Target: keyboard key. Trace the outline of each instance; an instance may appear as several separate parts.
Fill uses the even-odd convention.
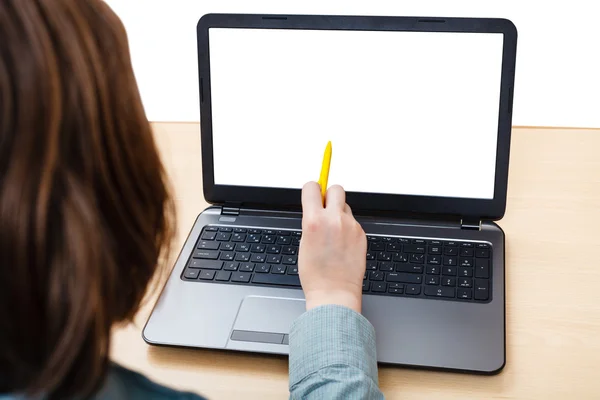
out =
[[[489,281],[481,279],[477,279],[475,280],[474,291],[474,296],[475,300],[488,300],[489,296]]]
[[[436,265],[441,265],[441,257],[438,255],[429,255],[427,258],[427,264]]]
[[[246,233],[247,231],[247,229],[243,228],[234,228],[234,232],[237,233]]]
[[[489,279],[489,267],[486,265],[482,265],[480,266],[475,268],[475,276],[476,278],[480,278]]]
[[[454,256],[458,255],[458,248],[456,247],[445,247],[444,250],[444,255]]]
[[[420,244],[425,245],[426,243],[426,241],[422,239],[413,239],[412,243],[415,244]]]
[[[249,228],[248,233],[253,234],[260,234],[263,232],[259,229],[250,229]]]
[[[380,262],[379,265],[379,271],[391,272],[394,271],[394,264],[391,262]]]
[[[282,260],[282,263],[288,265],[296,265],[297,261],[297,256],[284,256]]]
[[[247,272],[234,272],[232,273],[231,282],[233,282],[248,283],[252,274]],[[255,275],[255,277],[258,276],[269,276],[267,275]]]
[[[424,290],[424,294],[427,296],[437,297],[454,298],[456,289],[455,288],[447,287],[440,287],[426,286]]]
[[[229,280],[231,276],[231,272],[225,271],[218,271],[215,278],[216,281],[229,281]]]
[[[223,265],[223,261],[218,261],[198,260],[192,260],[188,266],[189,268],[204,269],[208,269],[217,270],[221,269]]]
[[[471,299],[472,297],[471,289],[467,289],[459,288],[457,292],[457,297],[460,299]]]
[[[237,262],[225,262],[223,266],[223,270],[230,271],[237,271],[238,269],[239,263]]]
[[[254,274],[252,281],[254,283],[273,285],[291,286],[295,286],[300,287],[300,283],[299,276],[295,275],[287,275],[265,274]]]
[[[427,266],[426,269],[426,273],[432,275],[439,275],[440,273],[440,267],[436,266]]]
[[[236,250],[239,252],[248,252],[250,250],[250,246],[251,245],[243,243],[245,244],[239,244],[236,246]]]
[[[458,286],[462,288],[471,288],[472,286],[473,281],[472,279],[464,278],[459,278],[458,281]]]
[[[371,292],[385,292],[387,287],[387,284],[383,282],[372,282],[371,285]]]
[[[462,257],[473,257],[474,253],[474,250],[471,248],[461,248],[459,254]]]
[[[407,253],[417,253],[421,254],[425,253],[425,246],[421,245],[405,245],[404,248],[404,252]]]
[[[410,254],[409,261],[412,263],[420,263],[420,264],[424,263],[424,254],[416,254],[412,253],[414,254]]]
[[[394,288],[388,288],[388,293],[393,294],[403,294],[404,289]]]
[[[445,241],[444,243],[444,247],[445,246],[455,247],[459,245],[458,244],[456,241]]]
[[[233,228],[229,227],[221,227],[217,230],[219,230],[219,232],[232,232],[233,230]]]
[[[490,247],[490,245],[486,243],[478,243],[477,245],[476,243],[476,248],[481,249],[489,249]]]
[[[375,271],[378,269],[378,262],[376,261],[367,261],[366,264],[366,270],[370,270]]]
[[[421,286],[419,285],[415,285],[407,284],[405,288],[405,294],[412,295],[419,295],[421,292]]]
[[[398,243],[388,243],[385,250],[389,251],[390,252],[400,252],[402,248],[402,245]]]
[[[267,261],[265,262],[272,264],[279,264],[281,261],[281,256],[279,255],[270,255],[268,256],[267,257]]]
[[[256,264],[255,271],[257,273],[269,273],[271,268],[270,265],[266,264],[258,264],[257,266]]]
[[[220,244],[219,242],[211,241],[205,241],[201,240],[198,244],[197,248],[199,249],[212,250],[216,250],[219,248]]]
[[[441,283],[443,287],[444,286],[449,286],[453,287],[456,286],[456,278],[443,278]]]
[[[291,236],[301,237],[301,232],[299,231],[292,231],[291,234]]]
[[[262,233],[266,235],[277,235],[277,232],[274,230],[270,230],[270,229],[268,230],[263,230],[263,232]]]
[[[475,261],[475,266],[476,268],[483,267],[489,267],[489,261],[488,259],[484,259],[476,258]]]
[[[365,292],[369,291],[370,286],[370,282],[366,281],[363,281],[362,287],[362,291]]]
[[[262,243],[265,244],[273,244],[276,242],[277,236],[273,235],[264,235],[261,240]]]
[[[366,259],[369,260],[375,260],[375,254],[376,253],[368,252],[366,254]]]
[[[384,252],[380,252],[378,253],[377,254],[377,259],[380,261],[391,261],[391,253]]]
[[[440,283],[440,277],[438,276],[431,275],[426,277],[425,282],[428,285],[434,285],[438,286]]]
[[[286,272],[287,267],[283,265],[271,265],[271,273],[274,274],[285,274]]]
[[[369,250],[374,251],[385,251],[386,249],[386,243],[382,242],[371,242],[369,245]]]
[[[297,275],[299,274],[297,266],[289,266],[288,268],[288,272],[286,272],[290,275]]]
[[[429,245],[434,246],[442,246],[442,242],[438,240],[432,240],[428,242]]]
[[[246,262],[250,260],[250,258],[251,254],[249,253],[236,253],[235,261]]]
[[[264,263],[266,259],[266,256],[263,254],[252,254],[250,261],[254,263]]]
[[[210,259],[215,260],[219,258],[220,253],[219,251],[209,250],[196,250],[193,254],[193,258],[202,259]]]
[[[277,236],[277,240],[276,243],[282,245],[287,245],[291,244],[291,237],[287,236],[283,236],[279,235],[281,236]]]
[[[421,275],[406,273],[387,273],[387,281],[390,282],[411,283],[415,283],[420,284],[422,281],[422,277]],[[373,280],[372,277],[371,280]]]
[[[487,249],[479,249],[479,248],[475,250],[475,257],[480,258],[489,258],[489,250]]]
[[[261,239],[261,235],[255,234],[249,234],[246,239],[246,242],[249,243],[260,243]]]
[[[459,267],[458,270],[458,276],[463,277],[472,277],[473,275],[473,268],[465,267]]]
[[[261,244],[256,244],[251,246],[251,252],[254,253],[264,253],[266,249],[266,246]]]
[[[234,242],[244,242],[246,239],[247,234],[235,233],[234,233],[231,240]]]
[[[204,229],[205,231],[209,231],[214,232],[218,231],[218,228],[213,226],[207,226]]]
[[[457,268],[455,267],[443,267],[442,271],[442,275],[449,276],[456,276],[457,274]]]
[[[459,264],[460,266],[467,267],[472,267],[473,265],[473,259],[471,258],[461,258]]]
[[[217,232],[216,239],[218,241],[229,241],[231,238],[231,234],[229,233],[219,232],[218,234]]]
[[[403,244],[410,244],[411,242],[411,240],[410,239],[402,238],[397,238],[397,242]]]
[[[428,251],[429,254],[438,255],[442,253],[442,247],[440,246],[429,246]]]
[[[255,264],[253,263],[241,263],[239,267],[239,272],[253,272]]]
[[[396,241],[393,238],[389,237],[380,237],[381,241],[388,243],[392,243]]]
[[[456,266],[458,263],[458,261],[456,257],[443,257],[443,265],[450,266]]]
[[[291,235],[290,231],[280,230],[278,232],[277,230],[277,235],[284,236],[289,236]]]
[[[424,269],[423,265],[413,264],[396,264],[396,272],[400,272],[415,273],[422,274]]]
[[[217,271],[211,270],[201,270],[199,274],[199,279],[202,280],[213,280],[215,275],[215,272]]]
[[[292,255],[296,255],[297,253],[297,248],[293,246],[283,246],[282,249],[281,253],[283,254]]]
[[[372,281],[383,281],[385,276],[383,272],[377,271],[371,271],[369,274],[369,279]]]
[[[393,261],[397,262],[401,262],[403,263],[408,262],[408,256],[407,254],[397,253],[393,253]]]
[[[226,261],[230,261],[234,260],[235,256],[235,253],[233,252],[222,252],[221,255],[220,259]]]
[[[472,248],[475,246],[471,243],[461,243],[460,246],[462,248]]]
[[[223,243],[221,246],[221,250],[224,251],[233,251],[235,248],[235,243]],[[213,243],[215,243],[214,241]]]
[[[201,238],[202,240],[211,241],[215,240],[215,238],[217,234],[218,233],[210,231],[206,231],[202,234]]]
[[[185,271],[184,276],[187,279],[193,280],[197,279],[199,274],[199,270],[195,269],[191,269],[189,268]]]
[[[281,252],[281,246],[277,245],[270,245],[272,246],[267,246],[266,251],[269,254],[280,254]]]
[[[375,242],[379,241],[379,238],[375,236],[372,236],[368,235],[367,237],[367,241],[370,242]]]
[[[297,249],[298,245],[299,247],[300,241],[298,238],[292,237],[292,240],[291,245],[296,247]]]

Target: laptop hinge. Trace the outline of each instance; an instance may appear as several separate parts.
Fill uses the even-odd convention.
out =
[[[481,230],[481,221],[480,219],[463,217],[461,220],[461,229],[472,230]]]
[[[222,207],[221,211],[221,215],[224,215],[239,216],[240,212],[240,209],[239,204],[225,203]]]

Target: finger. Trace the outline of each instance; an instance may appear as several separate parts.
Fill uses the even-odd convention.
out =
[[[346,203],[344,207],[344,211],[345,213],[350,215],[353,216],[353,213],[351,207]]]
[[[309,214],[314,213],[323,208],[320,185],[316,182],[312,181],[307,183],[303,186],[302,193],[302,208],[304,214]]]
[[[333,185],[327,190],[326,197],[326,209],[331,209],[335,210],[344,211],[344,207],[346,203],[345,200],[345,192],[343,188],[339,185]]]

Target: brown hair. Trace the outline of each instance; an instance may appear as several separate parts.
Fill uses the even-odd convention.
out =
[[[106,371],[111,327],[118,322],[131,320],[138,308],[155,271],[158,260],[171,237],[173,208],[166,178],[139,95],[131,65],[125,29],[117,17],[102,0],[1,0],[0,5],[0,372],[0,393],[43,393],[59,398],[89,394],[98,388]]]

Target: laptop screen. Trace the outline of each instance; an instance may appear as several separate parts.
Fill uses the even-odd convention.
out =
[[[501,81],[503,34],[494,33],[264,29],[209,28],[209,36],[214,166],[214,184],[221,185],[286,188],[297,189],[310,180],[318,180],[325,146],[330,139],[333,147],[329,184],[342,184],[347,191],[373,193],[481,199],[494,199],[494,189]]]

